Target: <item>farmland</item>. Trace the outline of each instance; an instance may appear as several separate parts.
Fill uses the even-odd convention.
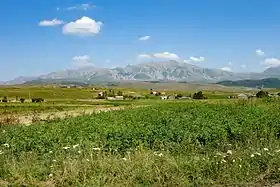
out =
[[[0,130],[0,185],[61,186],[209,186],[213,185],[230,186],[252,186],[279,183],[280,173],[280,126],[280,103],[276,100],[266,100],[253,102],[249,101],[231,101],[231,102],[215,100],[210,102],[188,101],[152,102],[146,107],[80,116],[75,118],[67,118],[63,120],[26,126],[20,125],[2,126]]]

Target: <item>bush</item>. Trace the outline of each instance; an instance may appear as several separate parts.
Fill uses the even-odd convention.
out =
[[[184,97],[183,96],[183,94],[178,94],[174,97],[177,99]]]
[[[23,103],[24,103],[25,99],[24,98],[20,98],[20,102]]]
[[[259,91],[256,95],[257,98],[261,98],[268,97],[268,92],[264,92],[262,89],[261,91]]]
[[[100,95],[95,98],[97,99],[105,99],[105,96],[100,96]]]
[[[198,91],[200,92],[194,93],[193,98],[194,99],[205,99],[207,98],[203,95],[202,91]]]
[[[44,99],[42,98],[32,98],[32,103],[39,103],[44,101]]]

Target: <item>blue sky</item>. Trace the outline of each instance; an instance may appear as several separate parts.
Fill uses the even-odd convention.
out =
[[[113,67],[142,62],[158,60],[162,61],[172,59],[205,67],[221,69],[237,72],[248,71],[262,71],[269,66],[276,66],[280,64],[280,19],[280,0],[153,0],[124,0],[120,1],[112,0],[37,0],[19,1],[1,0],[0,13],[2,20],[2,26],[0,30],[0,64],[3,68],[0,75],[0,80],[8,80],[17,76],[38,75],[54,71],[80,67],[94,64],[99,67]]]

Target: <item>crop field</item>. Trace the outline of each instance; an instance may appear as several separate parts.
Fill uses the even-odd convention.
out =
[[[245,101],[223,102],[168,102],[152,104],[147,107],[81,116],[48,123],[36,124],[29,126],[17,125],[0,127],[0,186],[18,186],[22,185],[29,186],[261,186],[279,183],[280,179],[280,102],[276,101],[269,101],[249,102]]]

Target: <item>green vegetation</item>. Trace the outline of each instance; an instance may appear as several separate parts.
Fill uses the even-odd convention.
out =
[[[264,98],[269,96],[269,93],[262,90],[260,91],[256,94],[257,99],[258,98]]]
[[[280,79],[276,78],[265,78],[267,79],[255,80],[246,80],[230,81],[226,81],[218,82],[217,84],[228,86],[236,86],[251,87],[255,88],[258,87],[262,87],[262,86],[266,88],[280,88]]]
[[[270,184],[280,182],[280,115],[279,110],[280,104],[277,100],[265,101],[241,101],[221,102],[212,100],[210,104],[208,101],[174,102],[166,102],[141,108],[90,115],[48,123],[29,126],[5,126],[0,129],[0,184],[20,186],[136,186],[211,186],[215,185],[228,186],[249,186]]]

